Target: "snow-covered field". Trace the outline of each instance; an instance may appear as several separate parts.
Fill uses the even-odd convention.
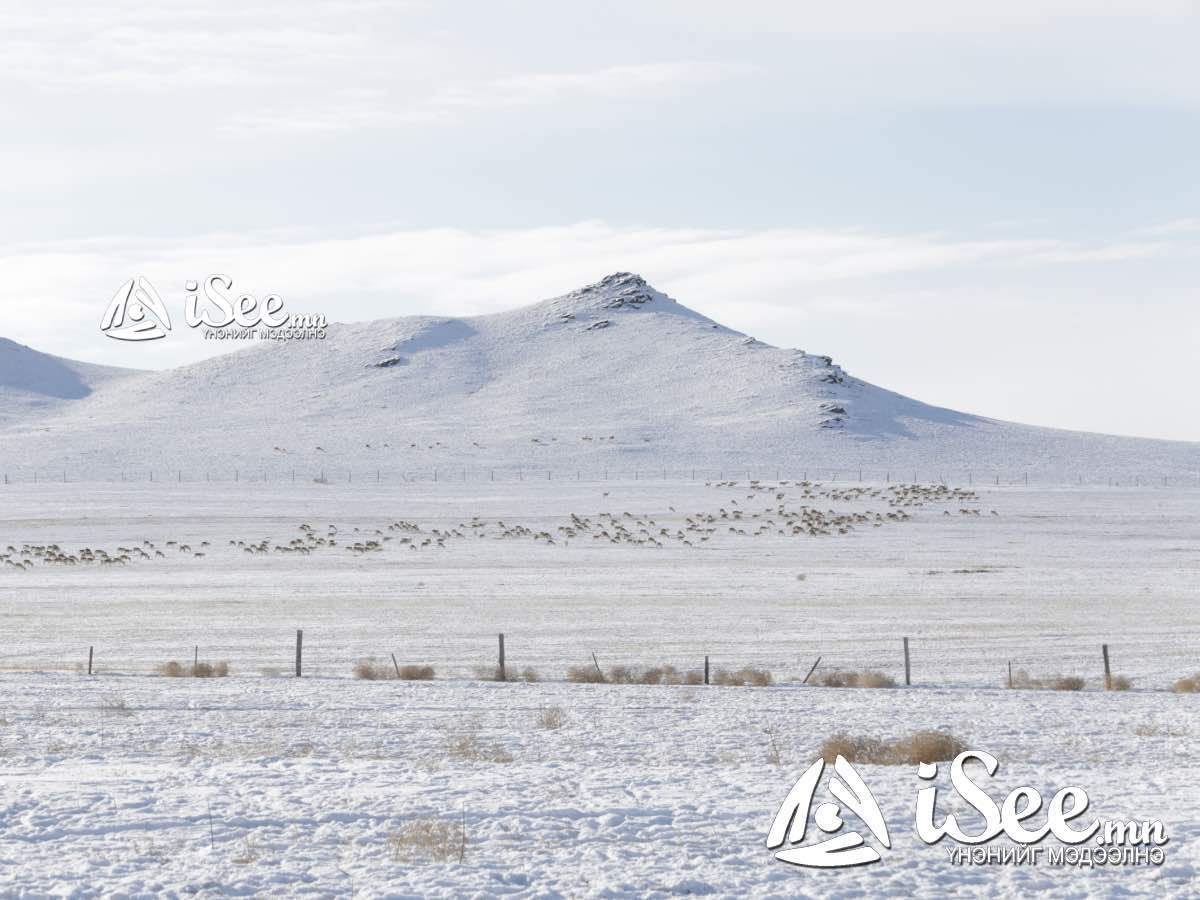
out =
[[[0,568],[0,888],[13,894],[298,893],[573,896],[678,894],[850,896],[883,892],[1194,896],[1200,885],[1200,801],[1189,761],[1200,729],[1200,704],[1168,687],[1200,669],[1195,586],[1200,569],[1200,491],[1161,488],[905,490],[887,484],[717,485],[665,481],[462,484],[20,484],[1,488]],[[773,861],[762,841],[783,796],[835,731],[892,738],[920,728],[944,729],[1001,760],[992,795],[1029,783],[1048,795],[1067,784],[1086,787],[1098,817],[1162,820],[1170,837],[1164,866],[1092,870],[952,865],[944,848],[920,845],[910,828],[917,780],[912,767],[860,766],[892,828],[893,848],[878,865],[833,872],[809,872]],[[566,684],[566,667],[592,661],[608,665],[757,666],[772,670],[772,688]],[[911,638],[913,688],[865,691],[799,685],[808,667],[881,670],[903,680],[903,636]],[[437,669],[432,683],[364,682],[351,677],[357,659],[390,655]],[[442,820],[457,847],[446,862],[413,861],[403,838],[423,819]],[[1005,689],[1008,662],[1034,676],[1079,675],[1088,683],[1081,693]],[[230,662],[228,679],[170,679],[153,674],[167,660],[190,661],[196,645],[202,660]],[[539,684],[474,681],[476,667],[496,664],[496,633],[505,632],[509,669],[536,668]],[[1132,678],[1131,692],[1102,692],[1101,643],[1109,643],[1114,673]],[[296,628],[305,629],[305,679],[290,678]],[[538,725],[546,707],[562,708],[562,728]],[[97,676],[80,674],[93,645]]]

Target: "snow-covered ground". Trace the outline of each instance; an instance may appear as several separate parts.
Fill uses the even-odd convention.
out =
[[[1200,569],[1200,492],[1166,488],[905,488],[884,484],[747,484],[716,485],[672,481],[370,484],[14,484],[0,488],[0,600],[0,887],[13,894],[296,893],[573,896],[678,894],[842,896],[911,893],[1195,896],[1200,880],[1200,801],[1188,761],[1200,729],[1200,705],[1168,687],[1200,669],[1195,586]],[[820,874],[774,862],[762,842],[783,796],[835,731],[894,738],[923,727],[944,729],[1001,760],[992,795],[1029,783],[1048,795],[1067,784],[1086,787],[1098,817],[1162,820],[1170,837],[1164,866],[1089,870],[951,864],[944,847],[919,844],[910,828],[917,780],[912,767],[861,766],[892,830],[893,848],[878,865]],[[777,685],[766,688],[566,684],[566,667],[589,663],[594,652],[603,666],[659,664],[768,667]],[[462,861],[414,862],[390,840],[424,818],[466,827]],[[901,680],[903,636],[911,639],[914,687],[863,691],[799,685],[808,667],[882,670]],[[357,659],[390,655],[437,668],[432,683],[364,682],[350,675]],[[1008,662],[1034,676],[1079,675],[1088,683],[1081,693],[1005,689]],[[228,679],[169,679],[152,674],[166,660],[190,661],[197,644],[201,659],[231,663]],[[474,668],[496,663],[496,633],[505,632],[509,668],[536,668],[539,684],[474,681]],[[1102,692],[1101,643],[1109,643],[1114,673],[1133,678],[1131,692]],[[290,678],[296,628],[305,629],[305,679]],[[544,729],[536,720],[547,706],[564,710],[562,728]],[[93,645],[98,676],[80,674]]]
[[[1195,896],[1200,872],[1200,802],[1190,764],[1200,725],[1195,697],[1166,694],[1063,693],[926,687],[907,691],[535,684],[353,682],[342,679],[231,678],[201,682],[159,678],[5,675],[3,755],[0,759],[0,883],[5,893],[149,896],[167,894],[426,896],[659,896],[709,893],[721,896],[837,897],[1007,894]],[[1030,784],[1047,796],[1065,785],[1084,785],[1097,817],[1162,819],[1170,837],[1164,866],[1093,870],[952,864],[944,847],[919,844],[912,831],[912,802],[919,784],[912,767],[861,766],[890,826],[893,847],[876,866],[830,872],[805,871],[773,861],[763,842],[772,817],[793,782],[834,731],[891,736],[919,727],[945,728],[1002,760],[991,794]],[[450,824],[453,855],[445,862],[398,861],[388,839],[421,818]],[[546,706],[562,707],[566,719],[559,730],[538,727],[539,712]],[[779,764],[770,761],[770,729],[783,750]],[[457,826],[466,821],[461,862]]]

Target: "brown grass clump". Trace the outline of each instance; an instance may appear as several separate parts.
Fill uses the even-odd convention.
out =
[[[702,685],[704,681],[703,671],[698,669],[683,671],[668,663],[643,669],[626,665],[614,665],[604,674],[594,664],[569,667],[566,680],[578,683],[601,683],[655,685]],[[771,684],[771,675],[767,671],[747,667],[733,672],[718,669],[712,684],[735,685],[751,684],[760,686]]]
[[[512,682],[521,681],[532,683],[538,682],[540,677],[537,671],[531,667],[524,667],[519,673],[507,665],[503,673],[498,665],[476,665],[474,669],[475,679],[483,681]]]
[[[354,677],[365,680],[385,680],[395,675],[394,670],[382,663],[372,659],[364,659],[355,663],[353,669]]]
[[[512,762],[514,758],[511,753],[498,746],[489,745],[481,741],[477,733],[472,731],[453,737],[448,743],[446,749],[447,754],[454,758],[471,762],[484,762],[505,763]]]
[[[963,742],[949,733],[938,731],[918,731],[906,737],[893,740],[884,740],[872,737],[837,734],[826,740],[821,747],[822,758],[828,763],[833,763],[840,754],[849,762],[885,765],[913,765],[947,760],[951,760],[967,748]]]
[[[466,836],[463,823],[434,819],[418,819],[407,823],[388,837],[388,845],[393,861],[404,863],[441,863],[457,859],[460,863],[465,855]]]
[[[365,680],[432,680],[435,676],[435,671],[432,666],[411,664],[398,667],[390,661],[379,661],[372,658],[358,661],[353,668],[354,677]]]
[[[185,666],[176,661],[170,661],[157,667],[158,673],[167,677],[193,677],[197,678],[226,677],[231,670],[227,661],[221,661],[216,663],[198,662],[190,666]]]
[[[1132,680],[1125,676],[1114,676],[1110,679],[1109,690],[1116,691],[1129,691],[1132,687]]]
[[[567,673],[567,680],[571,682],[582,683],[606,683],[605,676],[593,665],[569,666]]]
[[[400,667],[400,680],[432,680],[435,675],[435,671],[432,666],[424,665],[405,665]]]
[[[735,671],[731,671],[724,669],[717,669],[711,679],[713,684],[721,686],[769,686],[772,682],[772,677],[769,671],[752,667],[744,667]]]
[[[1200,672],[1190,677],[1182,678],[1175,682],[1172,688],[1173,691],[1179,693],[1200,693]]]
[[[896,680],[881,672],[873,670],[866,670],[859,672],[835,670],[824,674],[819,681],[820,685],[828,687],[872,688],[896,688]]]
[[[550,730],[556,730],[562,727],[566,718],[565,711],[559,706],[550,706],[541,708],[536,721],[539,728]]]
[[[1018,670],[1013,676],[1010,686],[1015,689],[1032,689],[1070,691],[1079,691],[1084,688],[1085,682],[1083,678],[1076,676],[1052,676],[1040,678],[1031,677],[1026,670]],[[1128,689],[1128,680],[1126,678],[1127,686],[1123,689]]]

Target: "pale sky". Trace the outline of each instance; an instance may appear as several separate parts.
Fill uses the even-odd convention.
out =
[[[61,356],[152,369],[188,362],[221,348],[184,338],[129,345],[99,333],[104,307],[123,280],[144,273],[176,307],[185,281],[226,272],[241,292],[282,294],[291,308],[344,321],[410,314],[476,314],[537,301],[622,269],[636,271],[681,302],[767,342],[832,355],[852,374],[932,403],[1033,424],[1200,441],[1200,178],[1200,4],[1193,2],[838,3],[560,3],[212,2],[0,3],[0,335]]]

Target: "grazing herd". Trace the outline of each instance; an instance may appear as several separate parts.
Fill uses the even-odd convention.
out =
[[[343,529],[332,523],[319,530],[309,523],[301,523],[295,536],[285,541],[228,539],[228,547],[245,555],[309,555],[322,551],[361,557],[382,553],[388,544],[415,552],[471,539],[524,540],[547,545],[570,545],[571,541],[641,547],[699,547],[723,535],[743,536],[820,537],[849,534],[860,528],[876,528],[913,519],[913,510],[933,504],[945,507],[944,514],[979,516],[978,495],[973,490],[936,485],[907,484],[839,487],[805,480],[772,482],[709,481],[705,487],[725,494],[716,508],[681,514],[672,505],[657,513],[603,512],[586,515],[570,512],[565,522],[551,529],[498,519],[494,521],[475,516],[454,526],[426,527],[409,520],[394,520],[382,527]],[[56,543],[7,546],[0,559],[5,571],[27,571],[36,564],[117,566],[181,556],[200,560],[207,556],[208,540],[197,545],[171,540],[159,546],[147,539],[111,550],[86,547],[69,552]]]
[[[122,566],[138,560],[165,559],[167,554],[150,540],[144,540],[139,544],[128,546],[120,546],[111,552],[102,548],[84,547],[70,553],[56,543],[44,544],[23,544],[20,549],[9,544],[0,555],[0,560],[6,569],[29,570],[37,562],[47,565],[76,566],[81,565]],[[191,545],[168,540],[163,547],[192,558],[205,558],[204,550],[193,550]],[[198,545],[202,548],[209,548],[209,542],[205,541]]]

